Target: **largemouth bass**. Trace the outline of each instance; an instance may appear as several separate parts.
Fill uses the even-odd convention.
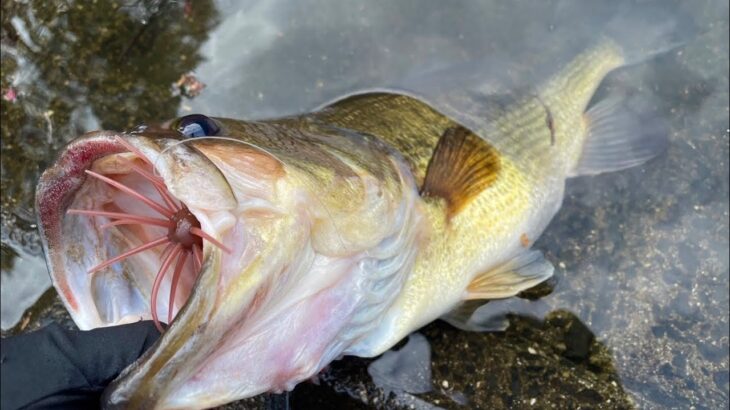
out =
[[[587,106],[605,75],[626,62],[624,51],[607,39],[574,58],[563,70],[530,92],[484,111],[485,129],[470,129],[415,96],[391,92],[350,94],[313,113],[262,121],[244,121],[195,115],[127,133],[102,131],[85,134],[66,147],[55,164],[43,174],[37,190],[37,209],[49,267],[55,288],[80,329],[87,329],[149,319],[170,324],[156,345],[120,375],[105,391],[104,405],[111,408],[206,408],[264,392],[289,390],[342,355],[377,356],[414,330],[456,308],[466,300],[508,298],[551,277],[554,267],[532,246],[561,205],[566,178],[622,169],[643,163],[661,151],[665,136],[648,131],[638,115],[625,108],[617,96]]]

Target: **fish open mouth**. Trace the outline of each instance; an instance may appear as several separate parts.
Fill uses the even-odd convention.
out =
[[[161,327],[166,320],[169,325],[158,342],[108,386],[102,399],[108,408],[174,408],[209,407],[264,392],[289,390],[358,343],[395,299],[417,256],[420,212],[416,204],[418,194],[406,164],[385,146],[368,145],[366,139],[347,140],[371,155],[373,161],[352,162],[327,153],[338,140],[291,138],[289,147],[269,150],[235,139],[181,139],[181,133],[172,130],[134,134],[101,131],[87,134],[70,143],[39,181],[36,200],[40,229],[54,286],[79,328],[86,329],[151,319]],[[384,181],[364,167],[378,158],[382,159]],[[232,123],[227,123],[233,133],[245,134]],[[265,135],[276,135],[273,127]]]
[[[205,157],[183,150],[166,156],[166,147],[172,147],[178,140],[140,138],[101,132],[92,134],[70,145],[55,166],[44,175],[37,193],[37,205],[52,277],[62,298],[78,325],[83,328],[121,324],[151,318],[162,332],[162,322],[171,323],[187,300],[204,263],[204,248],[230,253],[209,218],[210,214],[197,203],[186,202],[186,195],[174,195],[175,187],[167,183],[189,173],[176,168],[189,168],[196,161],[205,163]],[[231,190],[221,175],[217,191]],[[206,163],[209,172],[215,173],[216,167]]]
[[[160,287],[170,268],[175,265],[170,281],[167,309],[167,323],[171,323],[174,317],[177,289],[181,279],[186,285],[181,294],[184,303],[190,291],[190,285],[201,269],[203,240],[207,241],[221,249],[230,252],[225,246],[201,229],[200,223],[186,205],[172,196],[162,178],[154,174],[153,164],[137,149],[119,137],[119,143],[125,146],[134,157],[129,159],[126,154],[115,154],[113,158],[104,158],[113,162],[120,161],[123,168],[112,165],[105,175],[86,169],[86,174],[108,185],[112,191],[105,192],[108,201],[98,203],[99,209],[69,209],[66,214],[93,216],[104,222],[99,226],[99,230],[114,228],[124,237],[122,241],[130,243],[142,242],[141,244],[108,259],[89,269],[89,274],[93,274],[134,255],[144,252],[154,252],[158,255],[159,265],[150,293],[150,314],[159,331],[163,331],[158,315],[157,303]],[[128,199],[141,203],[157,213],[159,217],[151,217],[137,208],[136,204],[130,203]],[[125,193],[128,198],[118,196]],[[155,232],[161,230],[167,232]]]

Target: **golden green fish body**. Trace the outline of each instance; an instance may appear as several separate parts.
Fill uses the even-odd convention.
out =
[[[450,217],[442,200],[427,198],[426,214],[431,226],[429,243],[420,253],[402,292],[376,332],[360,345],[352,349],[353,354],[368,356],[377,355],[412,331],[437,318],[467,298],[469,284],[475,277],[508,261],[531,246],[560,207],[562,200],[565,180],[578,162],[588,130],[584,112],[595,91],[607,73],[623,64],[623,59],[617,46],[608,41],[578,56],[561,72],[541,86],[534,95],[525,95],[513,105],[506,107],[497,115],[491,113],[487,129],[476,130],[486,141],[484,148],[497,151],[499,166],[493,181],[457,214]],[[431,154],[440,134],[454,124],[435,113],[433,121],[425,120],[429,125],[408,135],[421,135],[405,142],[403,133],[385,139],[405,153],[418,175],[425,172]],[[495,290],[493,297],[506,297],[516,293],[514,287]],[[422,118],[412,123],[421,123]]]

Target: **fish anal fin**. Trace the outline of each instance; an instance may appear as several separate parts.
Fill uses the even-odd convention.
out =
[[[631,107],[627,99],[615,95],[598,102],[583,115],[588,129],[581,156],[575,168],[571,171],[570,176],[589,175],[621,170],[642,164],[665,150],[668,144],[667,131],[666,126],[655,116],[649,115]]]
[[[447,129],[440,138],[428,165],[420,194],[424,197],[437,197],[442,198],[447,202],[449,215],[452,216],[457,213],[474,198],[497,179],[500,168],[500,160],[498,151],[486,141],[462,126],[455,126]]]
[[[489,301],[479,300],[467,300],[462,302],[450,312],[440,318],[453,326],[464,331],[486,332],[497,331],[503,331],[508,327],[509,323],[506,315],[488,315],[484,317],[475,318],[477,309],[478,310],[490,302]]]
[[[465,300],[482,299],[499,299],[511,297],[544,281],[551,277],[554,271],[553,265],[543,257],[542,252],[534,250],[522,252],[511,260],[491,270],[481,274],[474,278],[467,288]]]

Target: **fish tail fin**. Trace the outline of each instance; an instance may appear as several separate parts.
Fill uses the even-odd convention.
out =
[[[668,131],[665,123],[658,117],[650,114],[649,110],[634,106],[636,102],[619,95],[612,95],[591,106],[584,115],[584,120],[588,131],[584,143],[582,152],[577,164],[568,176],[589,175],[621,170],[642,164],[664,151],[668,145]]]
[[[696,30],[692,24],[689,16],[683,16],[676,13],[671,13],[657,4],[646,4],[648,5],[626,7],[618,12],[608,23],[603,32],[604,36],[618,45],[621,50],[626,65],[634,65],[648,60],[658,55],[669,52],[682,46],[692,38],[696,36]]]

